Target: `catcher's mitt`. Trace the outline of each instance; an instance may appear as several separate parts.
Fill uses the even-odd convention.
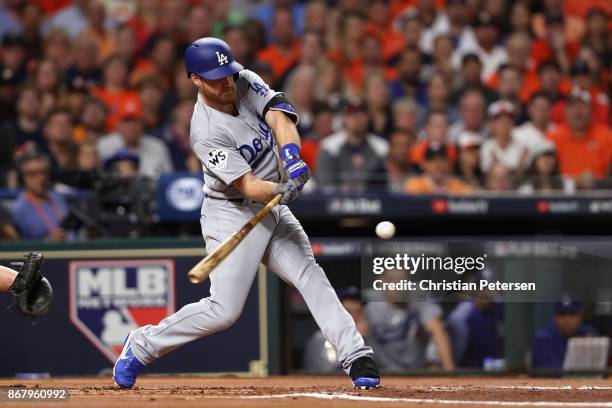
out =
[[[40,270],[43,260],[43,255],[39,252],[32,252],[27,256],[25,261],[9,290],[15,297],[16,304],[22,315],[26,316],[37,317],[44,316],[50,309],[53,299],[53,290],[48,280],[41,275]]]

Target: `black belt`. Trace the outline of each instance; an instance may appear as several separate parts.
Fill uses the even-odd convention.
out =
[[[211,199],[218,200],[227,201],[235,203],[241,203],[246,199],[242,198],[229,199],[214,197],[210,196],[206,196],[207,199]]]

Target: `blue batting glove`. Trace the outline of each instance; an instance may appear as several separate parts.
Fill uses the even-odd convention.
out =
[[[299,156],[299,147],[295,144],[286,144],[281,150],[285,171],[288,175],[290,180],[295,181],[301,190],[310,177],[310,171],[307,165]]]

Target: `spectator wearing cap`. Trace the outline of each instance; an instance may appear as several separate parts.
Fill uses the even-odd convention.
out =
[[[485,81],[496,72],[499,66],[507,61],[507,53],[504,47],[498,45],[500,23],[487,12],[483,10],[478,16],[475,25],[475,33],[477,41],[477,48],[472,50],[468,49],[464,50],[462,54],[456,54],[457,58],[461,58],[468,53],[473,53],[478,56],[482,64],[482,69],[481,78]],[[454,66],[460,66],[456,62]]]
[[[313,373],[334,373],[342,372],[342,366],[338,361],[337,353],[336,351],[320,330],[317,330],[310,338],[306,344],[303,360],[305,371]],[[367,337],[369,330],[368,324],[364,316],[364,305],[361,300],[361,294],[359,289],[353,286],[338,289],[338,297],[343,306],[352,318],[359,332],[364,338]]]
[[[609,174],[610,162],[612,158],[612,131],[608,126],[596,123],[592,118],[592,101],[590,93],[574,86],[568,97],[566,108],[566,122],[547,134],[548,138],[555,143],[562,175],[575,178],[579,188],[592,188],[593,178],[603,178]]]
[[[349,99],[344,108],[342,129],[324,139],[321,143],[317,163],[316,179],[323,190],[361,191],[378,186],[384,186],[386,182],[384,170],[388,153],[388,143],[382,137],[368,132],[368,117],[364,102],[359,99]]]
[[[419,104],[424,105],[427,97],[425,84],[421,76],[422,72],[422,59],[420,51],[415,48],[407,48],[400,54],[397,66],[398,74],[398,78],[389,84],[391,100],[395,100],[406,97],[410,97],[416,100]]]
[[[61,227],[61,223],[67,212],[67,205],[61,196],[51,190],[50,181],[50,162],[47,156],[36,152],[30,152],[23,155],[19,161],[18,166],[24,188],[11,208],[12,215],[20,235],[24,239],[37,239],[62,240],[66,238],[66,233]]]
[[[544,369],[562,369],[569,339],[574,337],[597,336],[596,328],[584,323],[584,316],[582,303],[570,300],[565,300],[554,304],[554,315],[550,321],[542,328],[537,331],[533,339],[532,346],[532,367]]]
[[[572,66],[571,73],[571,82],[573,87],[577,87],[590,93],[591,99],[591,105],[592,117],[595,122],[608,125],[610,122],[610,102],[608,96],[600,90],[598,82],[593,80],[594,74],[586,61],[579,60]]]
[[[113,155],[104,160],[104,170],[109,173],[117,176],[121,178],[134,178],[138,176],[138,172],[140,161],[140,157],[123,146],[117,150]]]
[[[293,32],[294,26],[291,9],[287,8],[275,8],[273,19],[273,24],[272,24],[275,42],[257,53],[257,59],[268,64],[272,69],[275,81],[281,81],[290,68],[296,64],[299,58],[299,41],[294,37]]]
[[[512,134],[516,114],[516,110],[513,103],[505,100],[499,100],[488,107],[488,115],[490,119],[490,137],[483,144],[480,153],[481,170],[487,174],[495,164],[500,164],[508,169],[519,173],[524,170],[528,163],[529,156],[527,148],[513,139]]]
[[[418,143],[411,149],[410,156],[411,162],[416,166],[420,165],[424,157],[425,152],[430,144],[436,144],[445,145],[450,161],[454,162],[456,158],[456,150],[454,145],[448,140],[448,119],[447,112],[443,110],[431,110],[428,114],[425,123],[424,131],[425,133],[425,138]]]
[[[555,125],[551,121],[551,114],[552,104],[547,94],[543,92],[536,92],[530,97],[527,109],[529,120],[523,124],[517,127],[513,131],[513,138],[522,145],[528,148],[531,156],[535,155],[535,149],[539,147],[547,141],[545,134],[555,129]]]
[[[480,150],[483,140],[482,136],[478,133],[467,130],[463,130],[460,134],[457,139],[458,156],[456,161],[454,174],[458,176],[462,181],[468,185],[471,190],[480,190],[483,186],[484,180],[484,176],[480,168]]]
[[[531,149],[532,161],[531,165],[524,174],[525,180],[518,190],[521,194],[532,194],[536,192],[542,193],[563,192],[567,194],[571,194],[575,192],[575,184],[573,180],[568,178],[563,178],[560,173],[558,161],[554,144],[548,140],[544,139],[533,145]]]
[[[535,64],[530,56],[532,39],[525,33],[512,33],[508,39],[507,44],[508,64],[516,68],[520,74],[520,81],[518,95],[523,103],[529,99],[529,96],[539,88],[539,83]],[[501,68],[487,80],[487,85],[495,90],[499,88],[501,80]]]
[[[416,137],[415,133],[398,129],[394,129],[389,138],[389,152],[387,164],[388,187],[391,191],[398,192],[402,192],[406,178],[415,174],[416,170],[409,157],[410,151],[416,141]]]
[[[412,177],[406,180],[404,187],[404,191],[409,194],[465,194],[471,191],[467,184],[451,174],[452,165],[446,145],[433,142],[429,144],[425,152],[423,160],[420,167],[422,171],[422,175]]]
[[[129,152],[143,159],[139,163],[138,173],[141,175],[155,178],[161,174],[172,171],[173,169],[172,161],[168,149],[164,143],[158,139],[143,133],[142,112],[142,107],[138,99],[123,104],[118,114],[119,123],[116,131],[99,139],[97,143],[98,154],[104,161],[116,154],[117,151],[122,148],[127,148]]]
[[[483,138],[487,136],[486,125],[486,101],[482,92],[476,88],[469,88],[461,96],[459,100],[459,119],[452,124],[449,129],[449,140],[452,142],[457,142],[460,135],[465,131],[473,132],[479,135]]]
[[[563,15],[559,11],[546,13],[545,18],[545,32],[544,38],[537,39],[533,41],[531,56],[534,62],[538,64],[545,60],[552,59],[557,61],[560,65],[562,72],[569,73],[571,65],[577,54],[579,46],[577,42],[567,40],[565,34],[565,20]]]

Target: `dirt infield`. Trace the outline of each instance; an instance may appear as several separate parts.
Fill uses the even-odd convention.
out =
[[[27,407],[31,406],[104,408],[157,407],[288,407],[361,407],[436,406],[455,407],[506,406],[575,407],[612,407],[612,380],[568,379],[546,380],[526,378],[436,378],[384,377],[382,389],[366,391],[353,390],[347,377],[277,377],[257,378],[174,376],[142,376],[133,390],[119,390],[108,377],[67,378],[30,381],[7,379],[0,380],[0,389],[59,388],[68,388],[69,400],[64,402],[32,403],[0,402],[0,406]]]

